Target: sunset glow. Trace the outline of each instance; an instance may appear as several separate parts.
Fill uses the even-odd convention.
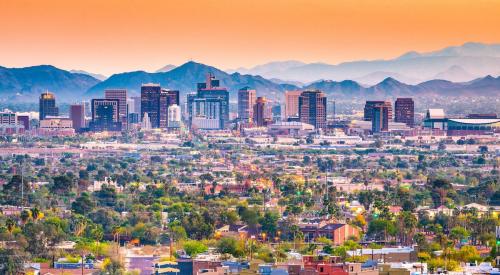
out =
[[[292,0],[268,1],[264,0],[240,1],[229,0],[207,1],[139,0],[74,0],[1,0],[0,5],[0,26],[2,41],[0,45],[0,59],[3,66],[18,67],[49,63],[65,69],[81,69],[98,73],[110,74],[121,71],[142,70],[153,71],[167,64],[179,65],[189,60],[194,60],[225,69],[251,66],[271,61],[292,59],[310,62],[337,63],[350,60],[392,58],[410,50],[427,51],[471,41],[493,43],[500,41],[500,1],[435,1],[431,0],[411,1],[330,1]]]

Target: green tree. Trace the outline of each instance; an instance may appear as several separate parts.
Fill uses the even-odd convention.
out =
[[[230,254],[234,256],[235,257],[240,257],[244,255],[244,251],[243,250],[238,244],[237,240],[233,238],[229,237],[223,237],[218,241],[216,246],[219,253],[226,254]]]
[[[188,240],[183,243],[183,248],[187,254],[191,256],[191,257],[195,257],[196,255],[207,251],[208,249],[208,247],[200,241],[194,240]]]
[[[0,274],[23,274],[24,268],[24,263],[27,258],[22,251],[18,250],[10,249],[6,249],[0,248]]]
[[[91,199],[88,193],[84,192],[85,193],[82,193],[80,197],[76,198],[76,199],[72,204],[71,206],[73,211],[79,214],[85,215],[86,214],[92,212],[92,211],[94,207],[94,203]]]

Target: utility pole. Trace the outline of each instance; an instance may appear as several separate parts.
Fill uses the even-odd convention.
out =
[[[24,208],[24,176],[23,172],[24,168],[24,158],[21,163],[21,212]]]

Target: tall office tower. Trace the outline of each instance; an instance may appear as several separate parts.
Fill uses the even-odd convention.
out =
[[[135,97],[131,97],[132,105],[131,103],[132,107],[131,110],[129,107],[129,113],[135,113],[140,114],[141,112],[141,97],[139,96],[133,96]]]
[[[75,132],[79,132],[81,129],[85,127],[85,108],[83,104],[71,104],[70,107],[69,113],[69,117],[72,121],[73,128],[75,129]]]
[[[287,119],[291,117],[295,118],[299,116],[299,98],[302,92],[303,91],[286,91],[285,94],[285,118]]]
[[[179,107],[180,100],[179,96],[179,92],[178,90],[162,89],[162,93],[164,93],[167,98],[167,104],[168,104],[167,108],[170,106],[174,105],[178,105]]]
[[[412,128],[413,128],[415,123],[414,120],[414,102],[412,98],[397,98],[395,102],[395,122],[399,122],[404,123],[408,126]]]
[[[364,109],[364,120],[367,121],[371,121],[371,120],[373,116],[373,106],[382,104],[383,105],[388,108],[388,120],[392,120],[393,119],[392,112],[392,105],[390,101],[366,101]]]
[[[188,96],[188,104],[189,120],[191,124],[191,127],[201,129],[223,129],[228,127],[229,123],[229,93],[227,89],[219,86],[219,80],[216,80],[214,76],[208,73],[206,83],[197,83],[197,92],[195,96]]]
[[[119,112],[119,105],[120,101],[117,99],[92,99],[91,103],[92,109],[92,113],[91,130],[96,131],[121,131],[121,124]]]
[[[372,125],[372,132],[374,133],[387,132],[389,127],[389,108],[384,102],[372,105],[372,115],[371,119]]]
[[[326,128],[327,97],[324,93],[318,90],[313,91],[306,91],[302,92],[299,98],[299,118],[301,122],[313,125],[316,129],[321,128]]]
[[[122,122],[122,127],[126,127],[128,118],[127,97],[127,90],[125,89],[106,89],[105,92],[105,99],[118,99],[119,101],[119,121]]]
[[[266,125],[268,121],[268,115],[269,115],[266,109],[268,108],[267,103],[267,101],[265,97],[258,97],[254,106],[253,107],[253,121],[255,125],[261,127]]]
[[[256,100],[256,90],[251,89],[248,87],[244,87],[238,91],[238,117],[239,121],[244,122],[250,122],[253,117],[253,108],[255,104]]]
[[[47,91],[40,95],[39,102],[39,120],[43,120],[44,119],[48,116],[59,116],[59,111],[57,106],[56,108],[56,99],[54,94]]]
[[[161,88],[159,84],[154,84],[150,83],[148,84],[143,84],[141,87],[141,117],[144,117],[144,113],[147,113],[151,123],[151,128],[160,128],[160,100]],[[165,112],[167,107],[165,105]],[[166,98],[163,99],[166,100]]]

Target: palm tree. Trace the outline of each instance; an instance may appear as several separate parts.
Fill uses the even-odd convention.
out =
[[[10,219],[7,219],[5,224],[6,224],[7,229],[12,236],[13,229],[14,230],[16,226],[16,225],[15,221],[13,219],[9,218]]]
[[[39,209],[35,207],[31,209],[32,216],[34,220],[38,220],[39,216],[40,218],[40,213],[41,213]]]

